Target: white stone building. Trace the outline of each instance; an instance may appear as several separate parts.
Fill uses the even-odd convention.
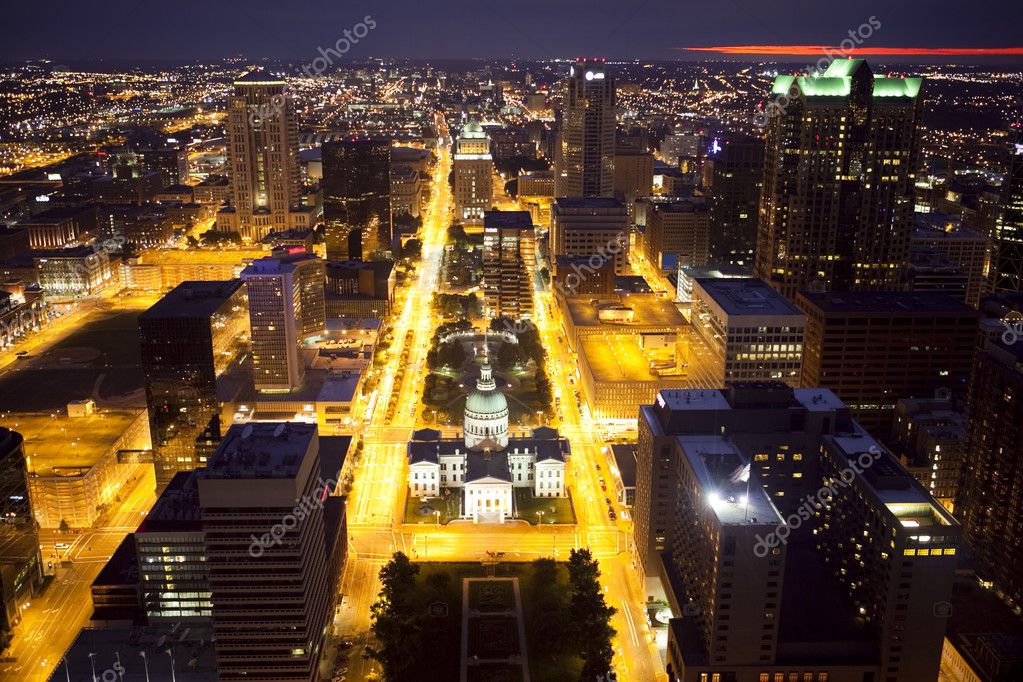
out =
[[[513,488],[530,488],[535,497],[565,497],[565,467],[570,454],[568,440],[559,437],[557,430],[544,427],[534,429],[529,437],[509,438],[507,398],[496,388],[490,363],[484,363],[476,388],[466,400],[463,438],[442,438],[437,430],[425,429],[414,432],[408,447],[408,482],[410,495],[421,499],[443,495],[445,489],[460,489],[462,493],[461,516],[475,521],[486,520],[502,521],[515,515]]]

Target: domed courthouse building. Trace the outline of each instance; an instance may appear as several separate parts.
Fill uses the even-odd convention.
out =
[[[461,516],[476,521],[503,521],[515,515],[513,488],[531,488],[535,497],[565,497],[565,465],[570,455],[569,443],[554,429],[543,427],[534,429],[529,437],[509,438],[509,412],[506,398],[498,389],[488,362],[483,365],[475,390],[467,397],[464,415],[464,438],[442,438],[438,430],[424,429],[415,431],[408,446],[408,482],[410,495],[420,498],[441,496],[445,488],[462,490]]]

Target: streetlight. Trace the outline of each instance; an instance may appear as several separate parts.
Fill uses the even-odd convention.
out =
[[[436,518],[436,524],[439,528],[439,524],[440,510],[434,510],[434,514]]]
[[[91,651],[88,655],[91,665],[93,682],[98,682],[98,679],[96,673],[94,661],[94,658],[97,654]]]
[[[148,667],[148,662],[147,655],[145,651],[139,651],[139,656],[143,659],[145,672],[146,682],[150,682]]]
[[[171,666],[171,674],[172,682],[176,682],[176,677],[175,672],[173,650],[169,648],[164,651],[170,656]]]

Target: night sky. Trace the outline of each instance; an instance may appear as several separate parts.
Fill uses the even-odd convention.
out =
[[[0,41],[0,61],[48,58],[63,61],[134,58],[139,59],[199,60],[233,56],[313,59],[319,47],[329,47],[369,15],[377,25],[345,54],[352,61],[372,57],[456,58],[477,57],[571,57],[584,54],[620,58],[636,57],[649,59],[708,58],[712,54],[678,52],[679,47],[781,44],[835,45],[873,15],[881,24],[868,43],[877,47],[978,48],[1022,46],[1023,3],[1019,0],[841,0],[833,3],[816,0],[618,0],[432,0],[397,0],[385,2],[362,0],[178,0],[164,3],[147,0],[54,1],[5,3]]]

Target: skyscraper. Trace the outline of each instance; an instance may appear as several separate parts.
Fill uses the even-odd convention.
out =
[[[20,623],[24,608],[42,586],[43,574],[39,540],[36,523],[32,515],[27,478],[27,464],[22,434],[0,426],[0,536],[0,646],[5,647],[9,644],[13,627]]]
[[[764,142],[757,138],[734,135],[717,140],[705,162],[710,168],[711,183],[710,192],[710,263],[751,266],[753,260],[754,247],[756,240],[758,208],[763,181],[764,163]]]
[[[229,365],[249,338],[249,316],[245,289],[239,280],[214,282],[184,282],[139,316],[139,337],[157,485],[164,486],[178,471],[190,471],[205,464],[201,453],[196,453],[196,439],[207,435],[215,441],[221,436],[215,380]]]
[[[464,127],[454,142],[453,162],[455,215],[457,220],[469,225],[480,225],[483,221],[484,212],[490,210],[493,205],[493,175],[494,169],[490,146],[490,138],[477,121],[470,120]]]
[[[614,192],[615,118],[616,91],[614,78],[608,73],[604,60],[580,59],[572,66],[564,85],[561,118],[555,161],[555,197],[612,197]]]
[[[339,563],[334,560],[344,553],[344,540],[335,516],[344,513],[332,504],[342,499],[329,497],[335,485],[322,477],[319,439],[314,425],[289,422],[233,425],[206,468],[196,475],[210,587],[218,674],[223,682],[259,679],[281,682],[309,682],[319,679],[318,665],[327,622],[335,609]]]
[[[649,575],[652,562],[664,579],[670,607],[677,616],[668,628],[668,679],[698,682],[718,673],[721,680],[877,680],[911,682],[937,677],[945,629],[941,605],[949,598],[960,539],[959,525],[898,462],[855,422],[835,395],[825,388],[798,389],[768,382],[733,385],[726,390],[662,391],[655,405],[641,407],[635,538]],[[639,505],[651,476],[671,493]],[[663,539],[642,535],[651,520],[662,524]]]
[[[591,271],[598,269],[608,262],[612,262],[615,275],[626,275],[630,245],[627,207],[621,201],[611,198],[558,198],[552,208],[551,252],[555,256],[586,257]]]
[[[836,59],[820,77],[783,75],[776,78],[767,110],[767,143],[755,259],[755,273],[791,299],[800,290],[903,289],[913,227],[913,197],[919,148],[918,126],[922,105],[920,78],[876,77],[863,59]]]
[[[256,260],[242,271],[241,279],[245,282],[249,300],[255,390],[266,392],[287,392],[299,387],[304,376],[304,363],[299,351],[302,340],[323,333],[325,321],[325,262],[306,251],[300,253],[276,255]]]
[[[1020,522],[1023,517],[1020,468],[1023,461],[1023,342],[1007,343],[1000,323],[992,338],[985,339],[975,358],[967,406],[967,437],[955,511],[962,520],[967,541],[979,560],[978,577],[992,582],[997,592],[1018,610],[1023,606],[1023,527]],[[1016,294],[1012,309],[1018,315],[1023,306],[1023,296]]]
[[[529,318],[533,309],[533,281],[535,266],[535,232],[529,211],[487,211],[484,220],[483,265],[483,284],[487,315],[494,317],[505,316],[515,319]]]
[[[992,278],[994,291],[1023,291],[1023,134],[1015,142],[1010,153],[1008,172],[1001,188],[1001,214],[996,224],[995,235],[995,248]]]
[[[390,199],[390,140],[382,139],[359,138],[325,142],[322,147],[322,180],[324,220],[326,224],[326,255],[329,260],[360,259],[381,252],[387,252],[393,248],[392,221]]]
[[[283,231],[294,227],[311,228],[312,213],[300,207],[301,191],[296,121],[291,97],[286,93],[283,79],[258,69],[249,72],[234,81],[234,93],[228,98],[227,143],[232,193],[231,206],[218,212],[216,227],[218,231],[237,232],[247,241],[258,241],[273,231]]]

